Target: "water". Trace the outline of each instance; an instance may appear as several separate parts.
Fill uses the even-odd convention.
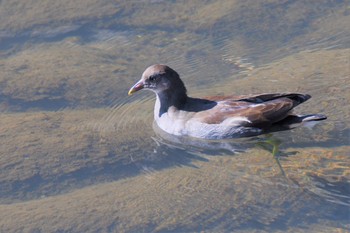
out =
[[[254,231],[271,232],[345,232],[349,231],[350,208],[350,135],[349,124],[350,48],[349,7],[347,1],[322,1],[316,5],[305,1],[241,1],[183,2],[176,1],[108,2],[100,3],[86,0],[80,4],[50,2],[46,5],[34,3],[12,4],[3,1],[0,11],[0,108],[1,120],[0,135],[2,144],[0,150],[0,232],[250,232]],[[312,128],[302,128],[257,137],[231,140],[209,141],[166,135],[153,124],[154,94],[146,91],[127,96],[128,90],[140,77],[144,69],[152,63],[165,63],[178,71],[192,96],[273,92],[298,92],[312,94],[312,99],[295,109],[299,113],[323,113],[329,118]]]

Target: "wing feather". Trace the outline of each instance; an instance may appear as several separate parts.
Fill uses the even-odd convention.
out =
[[[244,126],[259,127],[269,126],[274,123],[279,121],[287,117],[292,108],[295,106],[295,100],[278,94],[270,95],[271,100],[265,96],[254,96],[249,99],[226,99],[219,101],[217,105],[211,109],[197,113],[195,117],[201,121],[208,124],[219,124],[224,122],[235,122],[235,120],[240,121],[240,125]]]

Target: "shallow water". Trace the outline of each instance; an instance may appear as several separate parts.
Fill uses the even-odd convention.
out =
[[[100,2],[86,0],[77,5],[70,2],[57,3],[47,0],[44,4],[3,1],[0,11],[0,135],[2,142],[0,149],[0,232],[288,232],[345,232],[350,230],[350,130],[349,126],[350,50],[350,11],[347,1],[319,1],[316,7],[308,1],[200,1],[182,2],[178,1]],[[153,125],[154,94],[146,91],[127,96],[127,91],[140,77],[144,69],[152,63],[165,63],[179,72],[191,96],[277,92],[298,92],[311,94],[313,98],[295,110],[299,113],[323,113],[329,118],[311,128],[302,128],[249,138],[230,140],[208,141],[167,135]]]

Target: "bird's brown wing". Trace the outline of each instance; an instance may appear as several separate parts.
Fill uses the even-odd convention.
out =
[[[260,103],[285,97],[293,100],[295,106],[311,98],[311,96],[307,94],[293,93],[265,93],[261,94],[243,95],[234,96],[236,95],[222,96],[216,96],[204,97],[204,99],[207,99],[213,101],[221,101],[228,100],[232,101],[234,100],[245,101],[253,103]]]
[[[250,99],[227,99],[220,101],[218,101],[216,106],[211,109],[197,113],[195,117],[202,122],[210,124],[219,124],[225,121],[232,122],[234,125],[235,120],[242,122],[238,123],[243,126],[260,127],[267,127],[274,123],[279,121],[285,118],[295,105],[296,107],[295,100],[287,97],[280,97],[273,96],[271,101],[266,96],[262,96],[266,98],[259,98],[257,96],[253,97],[250,97]]]

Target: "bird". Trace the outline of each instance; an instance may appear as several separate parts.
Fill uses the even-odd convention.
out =
[[[169,134],[180,136],[184,136],[205,139],[226,139],[242,137],[249,137],[282,130],[286,130],[294,128],[307,122],[315,122],[327,119],[325,115],[319,114],[297,115],[292,113],[293,108],[311,98],[309,94],[291,93],[269,93],[245,95],[211,96],[213,97],[199,98],[191,97],[187,95],[187,90],[179,75],[175,70],[164,64],[155,64],[148,67],[143,73],[141,79],[130,88],[128,95],[131,95],[142,89],[147,89],[153,91],[156,95],[156,99],[154,109],[154,118],[155,122],[159,128]]]

